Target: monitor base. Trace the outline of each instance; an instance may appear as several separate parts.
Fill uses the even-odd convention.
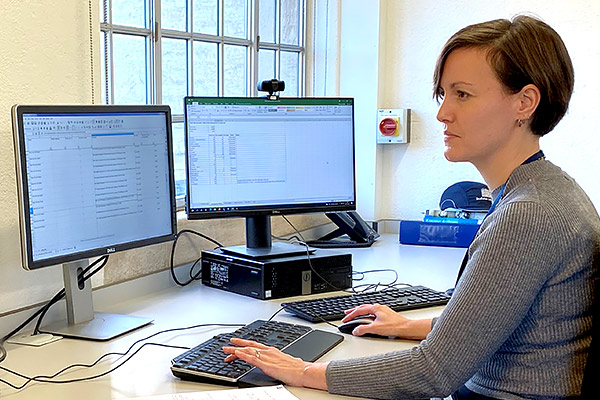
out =
[[[262,247],[252,248],[244,245],[224,247],[220,248],[224,253],[239,256],[246,258],[257,259],[273,258],[286,257],[298,255],[306,255],[308,251],[310,254],[314,253],[316,249],[302,245],[297,245],[289,243],[279,242],[273,242],[270,247]]]
[[[70,325],[64,321],[56,322],[40,328],[40,332],[45,333],[49,333],[66,337],[89,340],[106,341],[154,322],[152,319],[140,317],[116,314],[95,313],[92,320]]]

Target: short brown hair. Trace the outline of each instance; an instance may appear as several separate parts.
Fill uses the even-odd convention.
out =
[[[434,98],[439,100],[442,96],[441,78],[446,60],[452,51],[459,48],[482,48],[487,50],[487,56],[490,66],[508,93],[516,93],[529,84],[535,85],[541,93],[540,103],[530,120],[530,128],[534,134],[542,136],[551,131],[566,113],[574,84],[574,73],[572,63],[565,45],[557,32],[544,22],[530,16],[520,15],[511,20],[500,19],[467,26],[456,33],[447,41],[438,58],[434,73]]]

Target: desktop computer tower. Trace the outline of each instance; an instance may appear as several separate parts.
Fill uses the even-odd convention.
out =
[[[202,251],[202,283],[208,286],[264,300],[342,290],[352,287],[352,255],[329,250],[317,249],[309,258],[306,254],[292,256],[258,259],[247,258],[224,253],[219,250],[212,250]]]

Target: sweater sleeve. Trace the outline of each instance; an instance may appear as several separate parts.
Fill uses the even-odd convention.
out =
[[[327,371],[328,390],[332,393],[375,398],[394,398],[413,399],[448,396],[471,377],[485,361],[490,358],[520,324],[544,283],[552,274],[552,265],[559,259],[565,242],[560,235],[543,235],[547,232],[556,233],[556,227],[539,204],[532,202],[510,202],[500,207],[485,220],[469,251],[469,261],[450,301],[425,340],[412,349],[363,358],[330,362]]]

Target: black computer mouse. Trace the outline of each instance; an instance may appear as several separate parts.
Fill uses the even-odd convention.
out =
[[[360,316],[349,321],[343,323],[338,326],[338,330],[343,333],[351,334],[356,327],[360,325],[364,325],[372,323],[374,319],[373,317],[364,316]],[[366,334],[359,336],[362,337],[386,338],[389,337],[381,335],[370,333]]]

